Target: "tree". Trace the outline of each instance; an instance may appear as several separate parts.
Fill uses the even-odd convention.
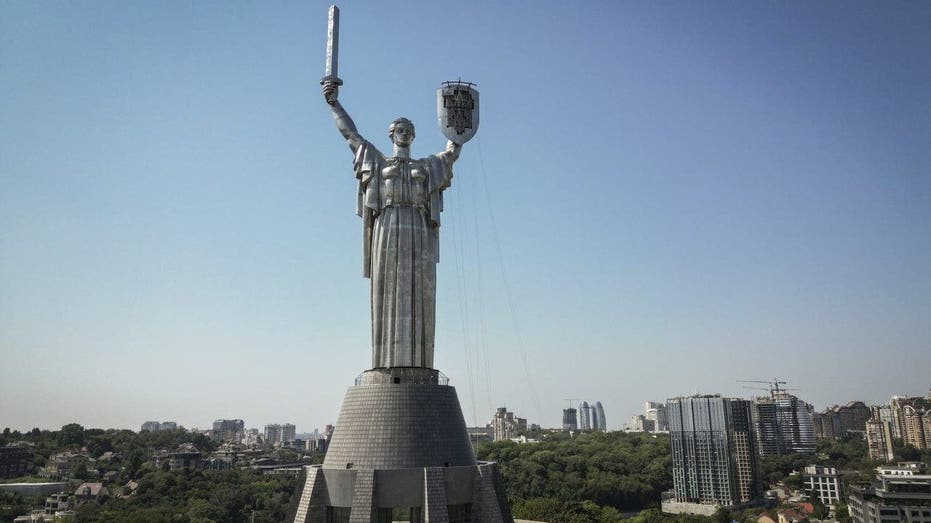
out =
[[[841,502],[836,505],[835,510],[835,518],[842,523],[847,523],[851,521],[849,514],[849,510],[846,504]]]
[[[72,474],[74,478],[83,480],[88,478],[88,469],[86,464],[82,461],[76,465]]]
[[[732,512],[728,509],[724,507],[719,507],[712,516],[712,520],[716,523],[731,523],[734,518]]]
[[[897,453],[899,460],[904,461],[920,461],[922,456],[920,451],[915,447],[909,444],[899,448]]]
[[[60,443],[62,446],[73,445],[83,445],[85,441],[84,427],[79,424],[75,423],[71,423],[63,426],[60,432]],[[38,431],[38,429],[34,429],[34,433]]]

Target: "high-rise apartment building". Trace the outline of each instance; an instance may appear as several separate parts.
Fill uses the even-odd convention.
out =
[[[895,437],[901,438],[904,444],[913,446],[920,449],[927,447],[927,436],[924,425],[924,418],[926,413],[931,410],[931,401],[925,397],[915,397],[893,396],[890,401],[893,420],[893,429]]]
[[[892,441],[891,423],[880,419],[873,419],[866,422],[866,434],[870,459],[887,462],[894,460]]]
[[[141,427],[141,431],[158,432],[158,431],[177,430],[177,423],[172,421],[158,422],[160,421],[148,421],[143,423]]]
[[[597,431],[606,432],[606,421],[604,409],[600,401],[596,401],[593,409],[597,416],[593,421],[592,425],[592,429]]]
[[[821,413],[813,414],[814,429],[817,437],[826,438],[833,438],[840,437],[851,431],[860,432],[865,431],[865,424],[872,416],[871,409],[862,402],[858,401],[852,401],[843,406],[832,406]]]
[[[672,452],[672,468],[674,488],[672,496],[663,501],[663,512],[692,513],[712,515],[716,508],[750,504],[762,497],[762,485],[750,402],[746,400],[726,398],[716,395],[704,395],[667,399],[666,409]]]
[[[580,420],[580,430],[585,431],[591,430],[591,419],[590,408],[589,404],[584,400],[581,405],[579,410]]]
[[[644,403],[644,415],[647,420],[651,420],[653,423],[653,431],[660,432],[664,432],[668,430],[666,416],[666,404],[648,401]]]
[[[244,421],[240,419],[219,419],[213,422],[213,428],[211,433],[213,440],[224,442],[241,443],[244,433]]]
[[[511,412],[507,411],[506,407],[501,407],[496,410],[491,423],[493,431],[493,437],[494,441],[500,441],[507,440],[518,437],[522,431],[526,431],[527,427],[526,419],[517,417]]]
[[[643,414],[639,414],[631,417],[631,418],[628,424],[628,430],[635,432],[655,432],[655,425],[653,420],[649,420]]]
[[[279,424],[270,424],[264,426],[264,441],[266,445],[280,446],[282,442],[282,426]]]
[[[892,407],[889,405],[882,405],[873,408],[874,412],[872,417],[889,423],[891,429],[892,437],[895,438],[901,437],[897,433],[894,419],[895,419]]]
[[[902,429],[902,437],[904,445],[911,445],[918,449],[923,449],[927,447],[925,427],[925,412],[916,408],[912,405],[905,405],[901,410],[901,419],[903,420]]]
[[[578,429],[577,418],[577,410],[571,407],[563,410],[562,423],[563,430],[568,431],[574,431]]]
[[[296,429],[295,425],[289,423],[285,423],[281,425],[281,440],[280,440],[282,444],[294,441],[296,438]]]
[[[816,439],[810,406],[793,395],[783,392],[778,392],[769,397],[756,398],[753,403],[752,411],[758,448],[761,456],[782,455],[793,453],[814,453],[816,446]]]
[[[243,444],[252,446],[257,445],[260,441],[260,431],[256,428],[251,428],[244,431]]]

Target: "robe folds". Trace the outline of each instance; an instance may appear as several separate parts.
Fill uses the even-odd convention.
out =
[[[443,206],[442,193],[450,184],[452,177],[452,163],[444,153],[421,159],[386,158],[370,142],[365,142],[357,149],[354,168],[358,182],[357,213],[363,218],[363,273],[371,282],[372,368],[399,367],[433,367],[436,293],[436,264],[439,260],[439,239],[440,215]]]

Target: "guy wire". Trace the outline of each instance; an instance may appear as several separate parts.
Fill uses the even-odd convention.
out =
[[[499,266],[501,272],[515,336],[519,350],[527,383],[541,426],[544,426],[544,420],[538,397],[531,376],[524,346],[518,323],[509,282],[497,230],[490,193],[488,185],[481,142],[478,138],[477,143],[478,154],[482,176],[484,191],[489,212],[493,238]]]

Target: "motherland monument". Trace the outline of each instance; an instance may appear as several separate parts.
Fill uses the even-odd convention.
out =
[[[479,94],[471,83],[445,82],[437,92],[438,123],[448,141],[445,151],[420,159],[411,158],[410,148],[416,134],[413,122],[399,117],[388,126],[393,152],[387,157],[361,135],[339,100],[338,65],[339,9],[332,5],[329,12],[326,72],[320,83],[338,129],[354,154],[353,166],[358,182],[357,212],[363,221],[363,275],[371,280],[372,367],[361,374],[347,391],[323,465],[308,465],[295,516],[294,523],[393,522],[496,523],[513,521],[496,464],[475,459],[457,394],[444,375],[433,367],[436,294],[436,264],[439,260],[439,232],[444,190],[450,187],[454,166],[464,143],[473,137],[478,127]]]

